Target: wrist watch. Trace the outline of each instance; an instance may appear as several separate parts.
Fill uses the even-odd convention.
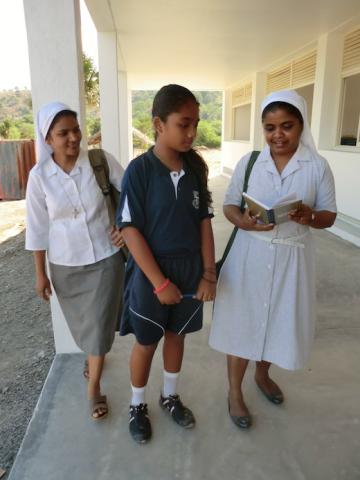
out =
[[[311,216],[311,222],[312,224],[315,220],[316,216],[316,212],[314,211],[312,211]]]

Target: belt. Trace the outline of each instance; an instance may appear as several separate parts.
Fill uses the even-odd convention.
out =
[[[299,240],[301,240],[311,233],[308,230],[303,233],[299,235],[294,236],[282,237],[270,237],[259,232],[253,231],[248,231],[247,233],[256,238],[263,241],[273,244],[277,244],[297,247],[299,248],[303,248],[306,246]]]

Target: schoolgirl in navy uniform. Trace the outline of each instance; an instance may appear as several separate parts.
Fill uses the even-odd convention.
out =
[[[152,113],[156,142],[154,147],[131,162],[126,171],[122,186],[120,203],[117,215],[117,223],[132,255],[127,267],[123,314],[121,320],[120,335],[134,333],[136,337],[130,360],[132,394],[129,429],[132,436],[137,443],[145,443],[151,436],[151,427],[145,401],[145,389],[149,375],[153,356],[159,341],[163,336],[164,383],[159,402],[161,407],[170,414],[174,421],[185,428],[193,428],[195,421],[192,411],[183,405],[177,393],[177,382],[182,363],[185,334],[199,330],[202,326],[202,302],[215,299],[216,283],[213,234],[211,224],[211,195],[207,186],[208,168],[203,159],[191,148],[196,135],[199,118],[199,104],[190,90],[178,85],[166,85],[154,97]]]

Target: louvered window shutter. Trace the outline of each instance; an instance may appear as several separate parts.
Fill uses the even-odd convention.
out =
[[[271,72],[267,76],[267,83],[266,87],[267,93],[284,89],[297,88],[311,84],[315,82],[316,58],[316,51],[312,52],[299,58]]]
[[[232,92],[232,107],[236,107],[237,106],[247,104],[247,103],[251,103],[252,91],[252,84],[251,82],[247,84],[246,84],[241,87],[238,88]]]
[[[268,93],[274,91],[290,88],[291,70],[291,63],[273,71],[268,74],[267,79],[267,83],[266,88]]]
[[[291,88],[297,88],[308,85],[314,83],[315,79],[316,61],[316,53],[315,51],[310,54],[293,61],[292,66],[292,75]]]
[[[358,73],[360,72],[360,27],[358,29],[350,33],[345,36],[344,49],[343,59],[342,72],[343,76],[347,76]]]

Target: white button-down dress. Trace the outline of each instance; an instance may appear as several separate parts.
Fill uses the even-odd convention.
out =
[[[279,225],[269,232],[251,232],[239,229],[232,247],[220,273],[210,336],[210,346],[222,352],[251,360],[265,360],[287,369],[301,369],[307,362],[313,341],[316,315],[315,269],[313,240],[310,228],[290,221]],[[248,193],[266,204],[273,204],[281,197],[294,192],[303,202],[317,211],[325,210],[336,212],[335,192],[333,176],[326,160],[313,154],[301,144],[281,174],[277,171],[267,146],[260,154],[250,175]],[[226,193],[224,204],[240,206],[245,172],[250,155],[245,155],[237,165]],[[290,237],[296,245],[270,243],[275,238],[286,239]]]

